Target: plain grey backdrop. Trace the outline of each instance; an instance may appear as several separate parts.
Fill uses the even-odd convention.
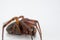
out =
[[[26,18],[30,18],[38,20],[40,24],[42,31],[43,38],[42,36],[43,40],[60,40],[60,0],[0,0],[0,40],[1,40],[2,35],[1,37],[2,33],[2,28],[3,24],[13,17],[16,16],[24,15]],[[5,29],[5,33],[4,38],[6,40],[31,40],[30,36],[25,36],[27,35],[23,36],[18,36],[14,35],[16,36],[12,35],[9,35],[6,31]],[[34,40],[40,40],[38,32],[37,31],[36,38],[35,36]]]

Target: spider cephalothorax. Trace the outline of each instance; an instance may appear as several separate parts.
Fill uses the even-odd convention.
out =
[[[2,40],[3,40],[4,27],[8,25],[8,27],[6,29],[9,34],[23,35],[24,33],[25,35],[31,35],[31,36],[34,36],[36,34],[36,29],[37,29],[40,35],[41,40],[42,40],[42,35],[41,35],[41,28],[40,29],[39,22],[37,20],[32,20],[32,19],[24,18],[24,16],[20,16],[20,17],[14,17],[9,21],[6,24],[3,25],[3,30],[2,30]],[[13,23],[9,24],[11,21],[16,20],[16,22],[13,22]],[[20,21],[19,18],[23,18]],[[9,25],[8,24],[9,24]],[[37,24],[38,24],[38,25]],[[33,40],[33,39],[32,40]]]

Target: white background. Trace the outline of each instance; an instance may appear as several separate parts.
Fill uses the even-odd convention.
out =
[[[60,40],[60,0],[0,0],[0,40],[1,40],[2,28],[3,24],[10,19],[15,16],[17,16],[24,15],[25,17],[35,19],[39,21],[40,25],[42,30],[43,40]],[[4,39],[7,40],[31,40],[31,38],[27,36],[16,36],[12,35],[14,36],[7,34],[5,31],[5,34]],[[39,35],[38,32],[36,38],[33,39],[35,40],[39,40]]]

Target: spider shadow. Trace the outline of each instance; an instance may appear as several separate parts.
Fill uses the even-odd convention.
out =
[[[10,34],[6,33],[6,35],[7,39],[12,40],[31,40],[31,36],[29,35],[18,35]]]

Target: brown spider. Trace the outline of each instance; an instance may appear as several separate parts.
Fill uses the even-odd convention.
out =
[[[3,25],[2,34],[2,40],[3,40],[4,32],[4,28],[8,25],[8,27],[6,29],[9,34],[10,34],[23,35],[23,34],[27,35],[31,35],[32,40],[33,40],[32,35],[33,37],[36,33],[36,28],[38,30],[40,37],[41,40],[42,40],[42,38],[41,29],[38,21],[37,20],[27,19],[29,18],[24,18],[24,16],[20,16],[18,17],[14,17]],[[12,21],[15,20],[17,21],[15,22],[14,22],[9,25],[8,24]],[[22,18],[20,21],[19,18]]]

